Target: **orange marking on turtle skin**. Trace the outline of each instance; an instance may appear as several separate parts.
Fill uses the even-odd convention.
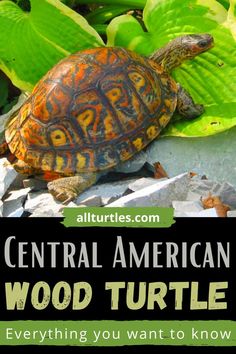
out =
[[[51,181],[64,177],[61,174],[53,171],[45,171],[43,175],[43,180],[48,181],[48,182]]]

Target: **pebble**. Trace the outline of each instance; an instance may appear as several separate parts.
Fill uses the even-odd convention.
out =
[[[163,180],[167,180],[167,178],[157,179],[159,180],[152,178],[147,178],[143,177],[143,178],[138,179],[133,182],[130,183],[129,186],[128,186],[131,191],[135,192],[140,190],[146,187],[157,184],[158,182],[162,182]]]
[[[187,196],[187,200],[197,200],[201,198],[202,197],[207,197],[210,193],[213,195],[219,196],[222,202],[223,203],[229,205],[232,209],[236,209],[236,191],[234,187],[230,184],[226,182],[220,183],[208,180],[195,180],[190,182],[190,190]]]
[[[199,212],[203,210],[203,207],[200,201],[173,201],[172,204],[173,208],[178,212]]]
[[[211,208],[209,209],[204,209],[201,211],[193,212],[175,211],[174,213],[174,217],[218,217],[218,216],[217,212],[215,208]]]
[[[93,195],[83,200],[79,205],[81,205],[93,207],[99,207],[103,205],[102,199],[101,196]]]
[[[159,182],[147,187],[123,197],[106,206],[113,207],[120,207],[143,206],[151,206],[170,207],[172,204],[172,200],[185,200],[188,192],[189,184],[190,179],[188,173],[184,173],[175,177]]]
[[[105,205],[110,203],[119,198],[122,197],[129,187],[130,183],[131,183],[137,180],[137,178],[133,179],[129,179],[116,182],[98,184],[93,186],[86,191],[81,194],[75,201],[76,205],[85,204],[84,201],[92,196],[96,196],[101,198],[102,202],[101,206],[102,205]]]
[[[228,211],[227,213],[227,217],[236,217],[236,210],[231,210],[233,211]]]

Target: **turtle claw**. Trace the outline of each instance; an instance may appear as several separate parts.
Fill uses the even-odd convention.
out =
[[[48,188],[49,192],[53,195],[55,199],[63,203],[63,204],[67,204],[72,201],[81,193],[91,185],[95,183],[97,178],[95,173],[91,173],[89,174],[77,175],[69,177],[65,177],[54,180],[48,183]]]

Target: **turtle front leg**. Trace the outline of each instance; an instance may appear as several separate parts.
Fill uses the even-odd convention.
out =
[[[204,106],[199,104],[195,104],[190,94],[179,84],[177,84],[178,89],[177,98],[177,112],[182,116],[185,118],[192,119],[197,117],[204,113]]]
[[[81,193],[96,182],[97,180],[97,174],[95,173],[86,173],[70,177],[65,177],[49,182],[47,186],[49,191],[54,197],[56,199],[59,201],[64,203],[64,204],[68,203],[73,200]]]

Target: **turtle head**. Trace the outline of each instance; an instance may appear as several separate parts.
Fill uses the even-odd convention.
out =
[[[163,47],[158,50],[149,57],[154,60],[165,68],[165,70],[169,72],[180,65],[186,60],[191,59],[200,54],[210,49],[214,46],[214,39],[210,34],[204,33],[202,34],[190,34],[178,37],[174,39]]]
[[[179,36],[180,41],[179,45],[180,53],[182,50],[182,55],[183,59],[190,59],[195,57],[195,56],[200,54],[210,49],[214,46],[214,40],[212,36],[209,34],[206,33],[202,34],[195,34],[187,35],[180,37]]]

